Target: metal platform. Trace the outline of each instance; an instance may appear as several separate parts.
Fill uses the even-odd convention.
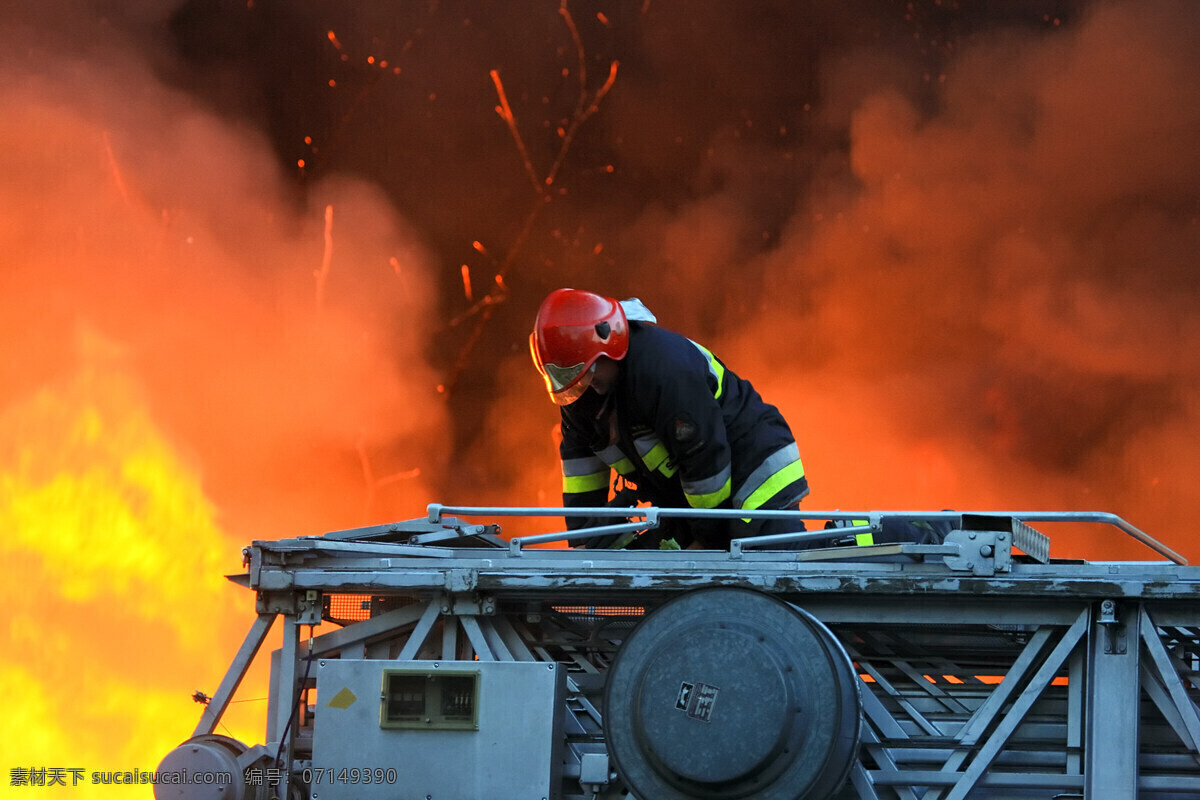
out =
[[[603,798],[669,793],[678,797],[993,798],[1196,798],[1200,789],[1200,569],[1113,514],[1070,512],[759,512],[808,520],[858,520],[852,533],[882,532],[889,520],[949,521],[950,533],[937,543],[774,549],[833,542],[846,528],[734,541],[728,551],[598,550],[536,547],[547,542],[644,529],[669,516],[699,516],[707,512],[645,508],[623,510],[628,520],[591,532],[502,539],[495,521],[510,516],[560,516],[564,510],[434,507],[424,519],[295,539],[255,542],[245,550],[247,574],[231,578],[256,592],[257,617],[187,745],[274,780],[241,784],[236,798],[282,797]],[[212,744],[217,723],[276,617],[283,620],[283,646],[275,654],[264,745]],[[1144,543],[1155,562],[1054,561],[1047,532],[1062,522],[1091,522],[1117,529]],[[438,718],[420,686],[440,669],[467,674],[459,692],[477,716],[474,730],[392,730],[384,717],[415,698],[415,717]],[[530,753],[520,770],[497,769],[479,743],[489,736],[508,754]],[[541,663],[563,679],[488,669],[491,662]],[[355,768],[393,779],[368,791],[350,784]],[[548,703],[562,715],[533,724],[521,714]],[[423,676],[392,695],[386,674]],[[456,780],[438,783],[437,770],[413,767],[440,759]],[[581,509],[578,514],[615,513],[612,509]],[[358,701],[356,722],[343,710]],[[167,758],[188,764],[181,748]]]

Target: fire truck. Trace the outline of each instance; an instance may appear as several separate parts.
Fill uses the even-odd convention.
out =
[[[160,773],[226,773],[232,779],[221,785],[157,785],[156,798],[244,800],[547,800],[797,798],[940,800],[1003,798],[1171,799],[1200,797],[1200,568],[1116,515],[1097,512],[1015,512],[759,511],[806,520],[806,532],[733,540],[728,550],[588,549],[575,540],[654,529],[663,518],[749,513],[658,508],[576,509],[429,506],[426,518],[251,545],[244,550],[246,573],[229,577],[254,592],[254,621],[190,738],[164,757]],[[275,623],[282,625],[282,646],[273,652],[265,740],[251,746],[215,732],[239,685]],[[1147,547],[1148,560],[1107,562],[1052,558],[1050,533],[1062,523],[1091,525],[1099,535],[1132,536]],[[572,515],[613,516],[603,528],[504,538],[499,524],[508,518]],[[944,534],[927,543],[856,544],[896,523],[938,524]]]

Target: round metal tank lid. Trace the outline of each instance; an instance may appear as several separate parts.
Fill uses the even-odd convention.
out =
[[[857,678],[851,663],[835,637],[814,617],[767,594],[738,588],[712,588],[681,595],[648,615],[622,645],[608,674],[603,719],[609,750],[617,769],[638,797],[656,800],[692,798],[824,798],[842,785],[856,754],[861,715]]]
[[[153,789],[155,800],[240,800],[246,795],[246,788],[243,778],[243,769],[238,758],[248,749],[241,742],[221,735],[209,734],[192,738],[178,746],[164,757],[156,771],[161,775],[190,776],[208,775],[215,779],[213,783],[185,781],[156,783]],[[227,781],[220,780],[220,776],[229,776]]]

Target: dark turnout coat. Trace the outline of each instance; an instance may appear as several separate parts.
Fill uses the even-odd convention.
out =
[[[590,389],[573,404],[561,407],[564,506],[603,506],[608,499],[612,469],[637,488],[638,499],[663,507],[766,509],[789,507],[809,492],[798,448],[786,421],[775,407],[765,402],[749,382],[739,377],[704,347],[681,335],[649,323],[630,320],[630,343],[616,386],[604,397]],[[700,539],[725,539],[737,535],[736,526],[723,522],[707,526],[709,534]],[[576,528],[584,523],[578,519],[568,524]]]

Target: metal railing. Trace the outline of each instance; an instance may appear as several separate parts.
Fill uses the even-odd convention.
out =
[[[641,520],[570,531],[555,532],[513,538],[509,544],[511,551],[518,554],[525,546],[558,542],[573,542],[656,529],[661,519],[774,519],[867,521],[866,525],[854,526],[854,533],[880,533],[884,518],[913,521],[924,520],[961,520],[964,516],[1009,518],[1025,523],[1041,522],[1058,523],[1096,523],[1114,527],[1175,564],[1188,565],[1187,558],[1117,515],[1109,512],[1083,511],[862,511],[823,510],[805,511],[664,508],[651,506],[623,508],[603,507],[562,508],[544,507],[449,506],[435,503],[428,506],[428,523],[441,524],[451,515],[474,517],[548,517],[601,518]],[[767,548],[774,545],[833,540],[847,535],[847,528],[830,528],[823,530],[778,534],[732,540],[730,550],[736,554],[747,548]]]

